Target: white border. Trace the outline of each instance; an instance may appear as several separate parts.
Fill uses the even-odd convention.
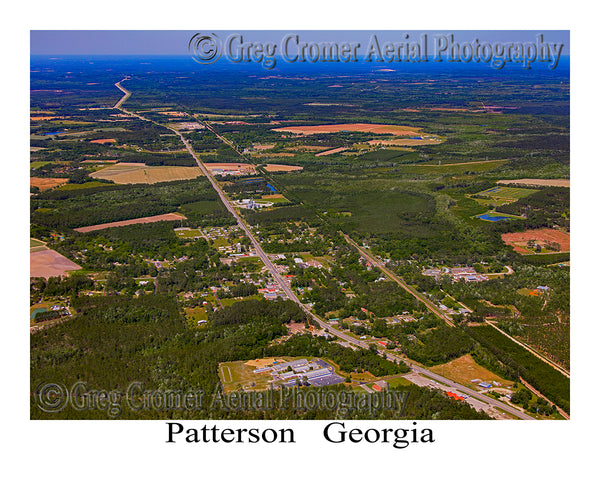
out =
[[[11,223],[3,235],[4,251],[12,252],[2,276],[3,304],[10,304],[4,323],[3,372],[5,376],[3,406],[9,423],[3,432],[11,447],[5,459],[15,472],[62,478],[74,475],[95,478],[129,473],[144,478],[161,478],[186,474],[230,477],[232,473],[251,478],[280,475],[290,478],[303,478],[324,473],[354,477],[411,474],[420,478],[482,476],[489,478],[504,478],[529,474],[547,478],[562,478],[591,464],[596,422],[597,375],[591,368],[597,330],[597,308],[592,308],[597,286],[591,274],[598,271],[596,242],[591,231],[594,222],[592,196],[598,181],[597,157],[593,143],[599,137],[591,113],[596,114],[596,78],[592,70],[598,63],[592,10],[563,2],[425,2],[411,6],[404,2],[268,2],[172,2],[105,2],[55,1],[49,2],[26,2],[10,5],[20,13],[4,12],[10,28],[2,32],[6,58],[3,82],[5,96],[3,177],[10,187],[3,189],[3,205]],[[166,445],[166,426],[161,422],[30,422],[29,418],[29,334],[21,322],[23,307],[27,302],[28,275],[23,268],[27,261],[28,209],[27,189],[28,135],[29,29],[181,29],[200,30],[208,28],[216,30],[255,29],[343,29],[414,30],[551,29],[571,30],[573,229],[572,282],[572,345],[573,356],[572,421],[557,422],[417,422],[433,429],[438,440],[433,446],[414,446],[398,451],[389,446],[325,445],[320,434],[322,422],[292,422],[300,440],[295,448],[255,448],[258,446]],[[17,175],[18,182],[6,181],[8,175]]]

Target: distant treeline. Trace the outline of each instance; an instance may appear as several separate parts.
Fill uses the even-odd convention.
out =
[[[194,180],[148,185],[107,186],[82,193],[80,191],[50,192],[31,199],[31,221],[36,224],[55,229],[79,227],[174,212],[182,206],[204,200],[219,202],[216,192],[210,188],[208,181]]]

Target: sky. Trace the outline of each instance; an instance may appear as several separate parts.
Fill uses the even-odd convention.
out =
[[[35,55],[188,55],[188,41],[199,31],[177,30],[30,30],[30,54]],[[475,38],[482,42],[536,42],[536,34],[543,34],[545,42],[564,44],[562,55],[570,55],[569,43],[570,35],[568,30],[556,30],[552,31],[536,30],[486,30],[476,31],[462,30],[412,31],[408,30],[390,31],[368,30],[349,31],[341,30],[312,30],[268,31],[253,30],[223,31],[214,31],[224,41],[231,33],[242,33],[246,41],[266,41],[278,44],[286,34],[298,33],[304,41],[332,41],[341,42],[345,41],[367,43],[369,38],[373,34],[386,41],[395,42],[404,40],[403,34],[408,32],[410,40],[417,40],[422,32],[430,36],[429,42],[433,42],[433,35],[440,34],[448,35],[453,33],[456,42],[472,42]],[[212,31],[204,30],[200,33],[212,33]]]

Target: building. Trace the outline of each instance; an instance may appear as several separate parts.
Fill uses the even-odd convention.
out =
[[[385,380],[379,380],[372,385],[372,389],[378,392],[388,389],[389,385]]]

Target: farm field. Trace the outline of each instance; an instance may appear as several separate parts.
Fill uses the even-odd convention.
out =
[[[395,170],[402,173],[427,174],[461,174],[467,172],[486,172],[494,169],[507,163],[507,160],[491,160],[478,162],[477,161],[464,163],[432,164],[420,165],[422,164],[414,164],[396,165]]]
[[[268,172],[280,172],[299,171],[303,170],[303,167],[299,166],[290,165],[274,164],[266,164],[263,168]]]
[[[262,195],[261,200],[272,202],[275,204],[288,202],[288,200],[281,194],[273,194],[269,195]]]
[[[214,170],[235,171],[240,171],[247,172],[251,174],[255,174],[255,169],[254,165],[247,163],[204,163],[205,167],[213,173]]]
[[[322,151],[322,152],[315,154],[315,157],[325,156],[337,153],[340,153],[349,149],[346,147],[340,147],[330,150]]]
[[[524,254],[529,254],[536,253],[532,246],[528,246],[528,242],[532,241],[536,244],[542,246],[553,243],[557,243],[560,247],[560,252],[566,252],[570,251],[570,234],[553,229],[544,228],[543,229],[527,230],[523,232],[505,233],[501,236],[504,243],[513,247],[516,252]]]
[[[290,151],[307,152],[320,152],[325,150],[329,150],[329,147],[324,146],[312,145],[300,145],[296,146],[291,146],[286,148],[286,150]]]
[[[81,267],[57,252],[49,249],[45,249],[38,251],[30,252],[30,277],[43,277],[47,279],[50,277],[62,276],[69,271],[77,270],[81,269]]]
[[[516,180],[500,180],[496,183],[501,184],[518,184],[532,186],[546,186],[565,187],[570,188],[570,179],[520,179]]]
[[[480,192],[471,197],[479,203],[486,206],[492,205],[496,206],[511,203],[521,198],[523,198],[539,191],[539,190],[521,188],[497,186]]]
[[[97,181],[89,181],[91,182],[86,182],[82,184],[66,184],[61,186],[56,189],[62,191],[68,191],[88,189],[98,187],[102,187],[108,184],[103,182]]]
[[[31,238],[30,241],[30,252],[42,251],[47,249],[45,242],[43,242],[39,240]]]
[[[129,225],[151,223],[163,221],[177,221],[187,219],[184,215],[177,213],[168,213],[170,214],[165,214],[120,221],[77,228],[73,230],[83,233],[110,228]]]
[[[39,188],[41,192],[42,191],[48,190],[58,186],[66,184],[69,180],[66,178],[50,178],[30,177],[30,186]]]
[[[422,129],[408,126],[391,125],[356,123],[352,124],[340,124],[322,125],[302,126],[284,127],[273,129],[277,132],[284,132],[293,133],[299,135],[305,135],[329,133],[337,133],[346,131],[351,132],[359,132],[383,134],[402,135],[419,135]]]
[[[90,177],[101,179],[110,180],[117,184],[150,184],[173,181],[193,179],[202,175],[202,170],[198,167],[164,166],[146,166],[145,164],[133,163],[119,163],[114,165],[108,166],[91,174]]]
[[[371,140],[367,142],[370,145],[399,146],[408,146],[431,145],[436,145],[441,143],[443,139],[437,138],[412,138],[410,139],[403,139],[381,140]]]

